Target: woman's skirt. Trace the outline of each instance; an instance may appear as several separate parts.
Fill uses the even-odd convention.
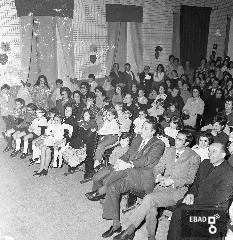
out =
[[[62,154],[64,159],[70,167],[75,167],[77,166],[85,160],[86,156],[86,146],[84,147],[79,149],[75,149],[71,147],[67,148]]]

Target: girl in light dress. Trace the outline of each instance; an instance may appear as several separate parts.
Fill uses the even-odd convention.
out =
[[[40,163],[41,149],[41,147],[44,143],[44,139],[47,137],[44,134],[40,136],[32,141],[32,148],[33,152],[32,157],[33,158],[29,159],[30,165],[31,165],[35,163]],[[48,119],[47,127],[53,124],[54,124],[54,118],[58,113],[57,109],[55,108],[51,108],[47,115],[49,120]]]
[[[145,108],[143,109],[147,108],[148,99],[145,97],[145,90],[143,89],[139,89],[138,92],[137,104],[135,105],[138,105],[139,108]]]
[[[62,123],[62,116],[58,114],[57,113],[54,117],[54,123],[50,124],[46,130],[45,133],[45,138],[41,147],[41,159],[40,166],[39,170],[33,175],[42,176],[43,176],[47,175],[48,171],[48,167],[51,161],[51,147],[56,148],[60,147],[64,142],[64,139],[65,131],[68,131],[69,136],[71,137],[73,132],[73,126],[72,126],[68,124]]]
[[[140,110],[139,111],[139,116],[133,121],[134,129],[134,133],[137,135],[141,133],[142,127],[145,122],[147,119],[147,111],[142,109]]]
[[[183,122],[179,117],[175,116],[173,116],[170,121],[169,127],[167,127],[164,129],[164,133],[169,137],[175,140],[176,137],[178,133],[183,127]]]
[[[115,110],[113,109],[109,109],[107,112],[106,117],[105,117],[103,126],[98,130],[99,139],[97,148],[95,154],[95,166],[101,165],[100,164],[103,154],[107,147],[117,142],[120,133],[120,129],[119,125],[117,121],[117,114]]]
[[[213,143],[213,136],[209,133],[205,132],[201,132],[198,138],[197,143],[199,143],[192,147],[192,149],[201,157],[201,161],[206,160],[204,159],[209,159],[209,145]]]
[[[161,116],[162,116],[165,110],[164,107],[164,100],[162,99],[157,99],[159,100],[154,100],[154,102],[150,105],[153,106],[149,109],[148,110],[148,115],[157,119],[158,120],[160,115]]]

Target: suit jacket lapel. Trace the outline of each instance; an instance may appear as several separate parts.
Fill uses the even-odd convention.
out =
[[[206,180],[210,181],[210,179],[215,178],[215,179],[219,177],[217,176],[223,175],[225,171],[226,167],[226,160],[224,160],[224,162],[220,165],[216,167],[207,175]]]
[[[137,158],[138,158],[143,154],[147,147],[148,148],[151,144],[151,143],[155,141],[155,137],[152,137],[140,151],[138,151]],[[142,141],[141,141],[138,148],[138,150],[140,146]]]

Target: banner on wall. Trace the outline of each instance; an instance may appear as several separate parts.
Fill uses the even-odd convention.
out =
[[[17,10],[17,14],[19,17],[23,16],[27,16],[31,14],[35,16],[53,16],[66,17],[73,18],[74,2],[74,0],[48,0],[44,1],[40,0],[15,0],[15,5]]]

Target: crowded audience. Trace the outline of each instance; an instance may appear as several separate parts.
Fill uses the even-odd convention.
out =
[[[18,156],[22,159],[27,159],[31,165],[36,163],[40,164],[38,171],[31,174],[35,177],[44,177],[49,174],[49,166],[55,168],[60,167],[68,168],[64,175],[75,174],[84,163],[84,174],[82,184],[93,180],[93,190],[85,194],[88,200],[95,201],[101,200],[103,207],[103,219],[112,220],[111,228],[102,234],[103,239],[118,233],[113,239],[129,240],[133,238],[137,229],[145,218],[149,240],[155,240],[158,209],[162,207],[175,207],[167,239],[179,239],[180,229],[173,227],[180,222],[180,215],[181,209],[190,209],[190,205],[197,207],[203,203],[210,206],[223,205],[225,211],[233,193],[232,147],[233,135],[233,64],[228,57],[222,58],[212,54],[209,60],[202,58],[198,67],[194,68],[190,60],[186,60],[183,67],[177,57],[170,54],[167,67],[160,64],[154,67],[154,71],[147,65],[137,73],[132,72],[130,63],[125,63],[124,71],[120,71],[119,64],[115,62],[110,73],[102,85],[96,78],[94,74],[90,74],[87,81],[81,81],[74,93],[66,86],[60,78],[55,81],[55,89],[50,88],[46,76],[42,75],[31,86],[27,85],[28,90],[31,95],[32,102],[25,104],[26,99],[12,96],[10,87],[7,83],[1,86],[0,105],[2,118],[5,124],[5,129],[2,133],[6,143],[3,152],[13,158]],[[141,204],[133,213],[128,228],[122,231],[120,220],[120,196],[128,192],[143,192],[144,197]],[[199,179],[207,179],[211,182],[204,172],[222,165],[219,171],[224,176],[220,185],[215,178],[212,182],[217,191],[211,190],[209,184],[205,194],[204,183],[198,184]],[[226,187],[222,196],[221,194],[222,181]],[[216,179],[220,176],[216,172]]]

